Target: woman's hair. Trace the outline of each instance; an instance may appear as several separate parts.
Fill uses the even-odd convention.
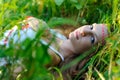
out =
[[[84,53],[77,55],[78,54],[71,55],[67,58],[66,58],[64,62],[61,62],[59,66],[60,66],[61,69],[64,77],[68,77],[69,74],[69,77],[73,78],[79,75],[83,75],[81,74],[83,73],[88,69],[83,69],[85,70],[81,71],[82,69],[85,65],[90,59],[91,57],[95,55],[98,51],[102,50],[104,45],[106,44],[106,40],[104,44],[99,43],[94,46],[91,50],[92,51],[88,50],[89,54],[88,52],[87,56],[85,51]],[[80,60],[76,62],[74,62],[74,65],[67,65],[70,66],[70,67],[64,70],[62,70],[64,67],[66,65],[70,63],[80,56],[85,56],[81,54],[85,54],[86,56]]]
[[[80,72],[83,73],[85,73],[83,72],[85,71],[81,72],[82,69],[85,65],[90,59],[90,58],[96,54],[97,52],[101,50],[106,43],[106,39],[105,39],[107,36],[103,34],[105,33],[102,31],[103,36],[102,39],[103,37],[102,41],[98,42],[95,46],[94,44],[95,49],[93,49],[90,53],[88,49],[89,54],[87,55],[86,54],[86,50],[84,53],[80,54],[75,54],[71,55],[65,59],[65,61],[60,63],[60,65],[59,65],[63,74],[64,77],[68,77],[68,74],[70,78],[71,76],[73,78],[78,75],[81,75]],[[78,60],[80,61],[75,62],[71,65],[67,65],[76,59],[76,58],[80,58],[78,57],[80,56],[84,56],[85,57],[80,60],[80,59]],[[65,65],[69,66],[67,69],[63,70],[65,66]],[[109,35],[108,29],[105,30],[107,30],[107,34]],[[85,56],[81,54],[85,54],[87,56]],[[104,29],[105,28],[101,29],[104,30]],[[104,42],[103,40],[104,39]]]

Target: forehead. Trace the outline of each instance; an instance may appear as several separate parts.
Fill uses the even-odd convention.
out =
[[[108,33],[106,25],[102,24],[93,24],[93,31],[96,35],[98,42],[102,41],[102,39],[105,39],[108,35]]]

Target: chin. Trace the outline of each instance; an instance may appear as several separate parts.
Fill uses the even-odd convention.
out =
[[[69,39],[72,39],[72,37],[70,33],[69,35]]]

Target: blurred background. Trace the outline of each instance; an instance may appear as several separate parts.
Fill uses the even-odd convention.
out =
[[[45,20],[49,27],[57,27],[64,28],[67,30],[80,27],[81,26],[87,24],[99,23],[103,23],[107,24],[108,28],[109,28],[110,36],[107,40],[108,43],[106,45],[102,50],[98,51],[98,54],[91,58],[89,62],[87,63],[87,67],[88,71],[85,73],[86,75],[84,78],[87,80],[120,80],[120,38],[120,0],[0,0],[0,39],[1,39],[5,30],[9,29],[14,26],[14,25],[20,21],[24,20],[27,16],[33,16],[39,19]],[[22,44],[16,44],[16,48],[15,45],[11,45],[10,48],[5,49],[5,46],[0,46],[0,56],[1,58],[6,57],[6,58],[9,63],[5,66],[0,66],[0,80],[13,80],[12,76],[13,72],[13,69],[17,66],[23,66],[24,70],[17,76],[16,80],[55,80],[53,75],[48,69],[44,68],[44,64],[48,63],[50,60],[49,55],[48,57],[47,50],[48,46],[47,46],[36,44],[39,40],[34,41],[29,40],[25,40]],[[56,68],[54,69],[57,71],[61,74],[60,70]],[[63,78],[61,77],[57,79],[59,80],[63,80]],[[73,80],[79,80],[79,78],[77,78]],[[21,46],[25,44],[24,48]],[[38,33],[42,35],[42,32]]]

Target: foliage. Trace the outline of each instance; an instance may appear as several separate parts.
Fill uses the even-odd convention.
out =
[[[5,30],[9,29],[20,21],[22,21],[27,16],[33,16],[39,18],[40,18],[46,21],[50,27],[54,27],[54,26],[66,24],[75,26],[87,24],[98,23],[104,23],[108,24],[109,32],[110,32],[109,39],[107,39],[107,44],[96,54],[98,55],[93,56],[83,69],[89,69],[86,73],[86,77],[85,78],[89,80],[93,79],[101,80],[99,79],[106,80],[106,79],[113,80],[119,80],[120,78],[120,68],[119,70],[120,64],[120,49],[119,51],[120,45],[120,38],[119,40],[120,32],[120,0],[0,0],[0,39],[1,39]],[[0,57],[6,57],[6,58],[9,62],[10,63],[6,66],[0,67],[0,79],[8,80],[12,79],[12,69],[19,65],[22,66],[26,70],[21,72],[17,78],[17,80],[22,80],[20,79],[29,80],[42,80],[46,79],[50,80],[54,80],[54,76],[50,73],[51,72],[42,66],[44,65],[50,61],[50,59],[47,53],[47,50],[48,46],[46,46],[42,45],[39,41],[40,37],[36,36],[36,40],[32,40],[26,39],[23,43],[19,44],[13,44],[11,41],[11,44],[9,48],[5,48],[5,46],[0,46]],[[41,31],[37,34],[42,35],[44,31]],[[24,63],[18,63],[20,62],[16,60],[20,60]],[[56,70],[60,73],[60,72],[57,68],[53,68]],[[78,79],[81,77],[78,77],[74,79]],[[60,76],[60,79],[62,79],[62,76]],[[79,60],[81,59],[80,57]]]

